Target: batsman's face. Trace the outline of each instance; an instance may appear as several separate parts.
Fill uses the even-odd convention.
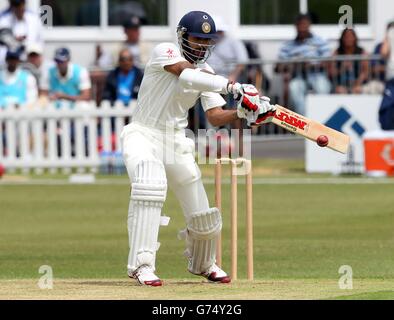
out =
[[[214,45],[214,41],[211,39],[200,38],[192,36],[188,36],[188,44],[192,50],[192,52],[191,52],[195,57],[202,58],[204,57],[206,53],[208,48]]]

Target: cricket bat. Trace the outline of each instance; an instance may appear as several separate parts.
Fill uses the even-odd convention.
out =
[[[267,118],[268,122],[271,122],[287,130],[304,137],[312,141],[316,142],[320,136],[326,136],[328,139],[328,144],[326,147],[341,153],[346,154],[350,143],[350,137],[343,133],[328,127],[318,122],[303,116],[285,108],[279,105],[276,105],[276,109],[274,116]]]

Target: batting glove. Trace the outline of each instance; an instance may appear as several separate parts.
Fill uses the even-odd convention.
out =
[[[258,91],[253,85],[247,84],[243,84],[241,87],[241,93],[234,97],[237,101],[237,114],[239,118],[251,119],[257,117],[257,111],[259,110],[260,100]]]
[[[263,97],[260,97],[260,103],[259,110],[258,110],[256,118],[248,124],[249,126],[258,125],[259,125],[270,122],[270,118],[271,118],[275,115],[276,107],[275,105],[271,105],[270,102],[270,98],[265,96],[261,96]]]

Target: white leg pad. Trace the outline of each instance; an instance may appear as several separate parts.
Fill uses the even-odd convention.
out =
[[[158,239],[159,228],[161,220],[161,213],[162,207],[166,198],[167,188],[167,181],[164,167],[161,162],[154,160],[144,160],[139,163],[136,168],[133,175],[131,196],[129,208],[128,222],[129,242],[130,250],[128,260],[128,270],[132,272],[142,265],[146,265],[151,266],[155,271],[155,264],[156,252],[159,246]]]
[[[208,269],[216,260],[216,245],[217,237],[221,230],[222,226],[222,220],[220,212],[217,208],[212,208],[207,211],[194,213],[187,222],[187,231],[186,235],[187,247],[186,254],[189,259],[189,271],[195,274],[200,274]]]

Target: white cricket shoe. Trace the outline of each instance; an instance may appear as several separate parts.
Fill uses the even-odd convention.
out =
[[[143,265],[133,272],[128,272],[128,276],[131,278],[136,279],[140,285],[154,286],[162,286],[163,283],[161,279],[156,276],[153,270],[150,266],[144,265]]]
[[[189,270],[190,273],[197,275],[202,276],[212,282],[221,283],[230,283],[231,281],[230,275],[229,277],[226,272],[225,272],[218,266],[214,263],[213,265],[204,272],[200,274],[196,274],[194,273]]]

